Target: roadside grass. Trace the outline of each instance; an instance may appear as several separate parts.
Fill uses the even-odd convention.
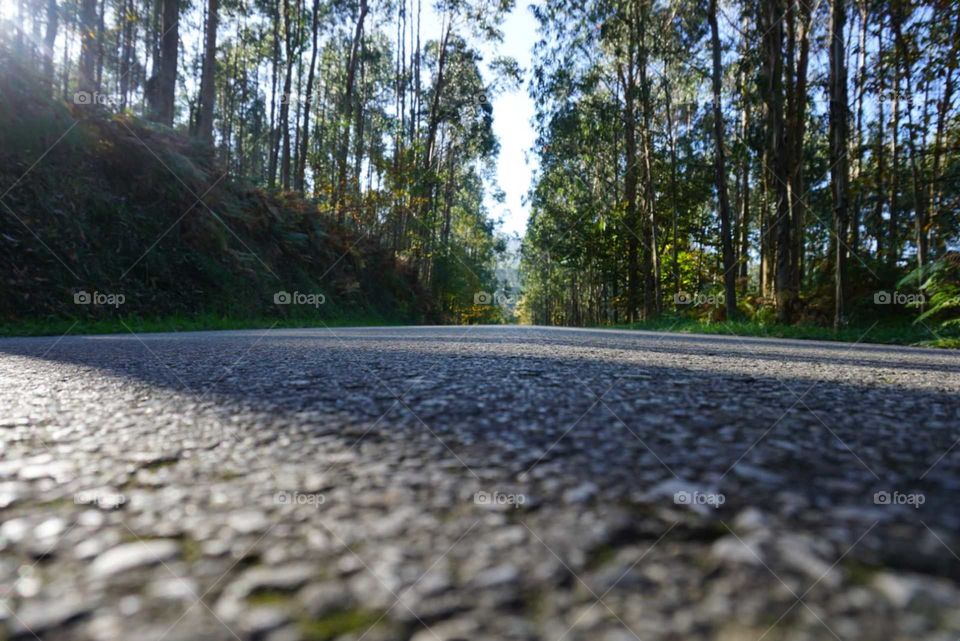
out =
[[[366,311],[359,314],[349,313],[323,318],[313,316],[278,318],[249,318],[212,314],[150,318],[136,316],[100,319],[73,319],[61,318],[37,319],[0,323],[0,337],[82,335],[232,330],[253,329],[394,326],[411,325],[410,321]],[[672,332],[676,333],[800,339],[872,344],[907,345],[960,349],[960,336],[955,332],[947,332],[904,321],[887,321],[871,326],[850,326],[840,330],[812,325],[787,325],[767,324],[754,321],[709,321],[673,316],[665,316],[658,319],[630,324],[605,325],[604,328]]]
[[[831,328],[812,325],[789,325],[767,324],[754,321],[709,321],[673,316],[629,324],[613,325],[614,328],[682,333],[799,339],[861,343],[907,345],[948,348],[960,348],[960,338],[956,334],[904,321],[879,322],[875,325],[855,325],[836,330]]]
[[[0,337],[29,336],[54,336],[92,334],[112,334],[143,333],[284,328],[315,328],[332,327],[398,325],[409,324],[402,321],[373,314],[335,316],[330,318],[306,317],[274,318],[241,318],[208,314],[196,316],[176,316],[153,318],[132,317],[99,319],[67,319],[63,318],[37,319],[0,323]]]

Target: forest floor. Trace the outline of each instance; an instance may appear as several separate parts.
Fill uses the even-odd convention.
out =
[[[241,641],[520,641],[803,641],[833,638],[869,641],[952,641],[960,637],[960,513],[956,499],[960,484],[960,353],[919,348],[631,331],[464,326],[205,332],[0,340],[0,638],[87,641],[123,639]]]

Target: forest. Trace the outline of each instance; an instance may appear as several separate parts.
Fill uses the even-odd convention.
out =
[[[197,254],[196,262],[229,262],[235,274],[274,275],[276,264],[297,265],[328,255],[308,282],[342,301],[362,289],[365,301],[375,300],[377,274],[396,274],[406,292],[393,297],[420,311],[406,319],[464,323],[511,321],[548,325],[629,326],[683,317],[709,323],[743,322],[835,328],[866,326],[877,319],[919,324],[930,339],[957,332],[960,306],[960,121],[956,93],[960,22],[948,0],[547,0],[515,7],[512,0],[9,0],[3,4],[4,236],[9,256],[48,254],[45,267],[20,273],[23,291],[61,264],[75,277],[70,282],[95,279],[102,288],[138,283],[143,292],[156,287],[156,272],[167,271],[167,298],[183,291],[171,266],[184,244]],[[193,181],[172,170],[167,179],[188,186],[189,198],[165,211],[156,204],[167,192],[129,195],[126,181],[92,205],[74,206],[78,220],[101,211],[82,235],[125,251],[122,263],[76,276],[85,246],[57,238],[59,206],[44,197],[70,153],[203,168]],[[531,210],[517,265],[510,266],[507,235],[498,229],[496,210],[504,198],[495,178],[499,150],[492,101],[504,92],[527,92],[535,105],[536,146],[528,153],[535,169],[526,204]],[[539,31],[528,34],[533,55],[529,69],[510,57],[487,54],[503,42],[502,24],[511,11],[532,11]],[[216,236],[200,241],[180,215],[183,207],[204,214],[211,198],[227,213]],[[367,274],[324,290],[325,270],[346,268]],[[142,214],[119,227],[129,232],[119,241],[108,228],[133,210]],[[35,305],[24,313],[63,314],[63,305]],[[256,196],[237,210],[231,227],[227,203]],[[143,259],[157,223],[157,257]],[[499,275],[519,270],[519,288]],[[102,183],[104,169],[93,169],[88,182]],[[88,135],[81,143],[72,130],[78,122]],[[6,304],[5,317],[25,310]]]
[[[552,324],[617,324],[653,319],[678,310],[714,320],[744,318],[784,324],[805,323],[837,327],[903,314],[916,316],[934,332],[937,318],[949,328],[958,308],[960,199],[960,132],[956,96],[960,27],[956,4],[946,1],[748,0],[733,2],[588,2],[546,0],[534,8],[541,27],[531,88],[537,105],[539,175],[531,193],[532,213],[523,253],[526,313],[533,322]]]
[[[18,250],[32,244],[35,255],[49,253],[82,281],[86,275],[68,257],[86,249],[55,242],[56,224],[46,233],[30,233],[56,217],[54,206],[42,203],[50,190],[40,184],[31,198],[29,186],[63,154],[60,135],[76,138],[71,122],[90,134],[77,151],[96,163],[111,155],[143,155],[143,164],[167,168],[166,183],[183,182],[192,197],[156,214],[180,232],[163,233],[159,247],[131,268],[151,239],[150,221],[127,221],[144,237],[125,262],[109,267],[94,285],[114,290],[143,278],[144,263],[176,242],[192,244],[204,260],[211,257],[183,228],[216,208],[232,251],[253,254],[236,270],[268,276],[278,270],[268,254],[301,239],[300,256],[286,256],[282,262],[305,263],[339,245],[357,258],[413,283],[406,295],[421,312],[398,320],[498,321],[503,316],[498,306],[473,304],[475,293],[496,290],[495,261],[505,244],[484,204],[496,159],[499,144],[492,134],[490,96],[518,85],[519,69],[509,57],[484,60],[477,47],[503,37],[497,27],[512,6],[509,2],[455,2],[428,7],[440,31],[434,39],[420,33],[426,6],[419,0],[396,3],[341,0],[4,0],[3,64],[4,175],[11,185],[4,212],[4,231]],[[210,202],[226,185],[256,188],[269,207],[249,206],[232,221]],[[241,229],[292,205],[300,218],[275,239],[250,238]],[[167,193],[130,195],[126,185],[112,185],[104,200],[133,202],[143,209]],[[194,184],[177,165],[201,166],[206,174]],[[88,175],[92,183],[113,181],[115,166]],[[106,203],[104,215],[115,220],[132,214]],[[114,233],[97,224],[83,235],[99,238]],[[99,206],[88,203],[73,208],[78,220]],[[188,206],[197,211],[182,221],[177,218]],[[326,262],[331,270],[342,266],[334,255]],[[64,271],[48,255],[49,271]],[[171,282],[167,299],[181,295]],[[40,104],[43,118],[25,106]],[[352,293],[326,290],[332,299]],[[23,173],[42,154],[45,162]],[[164,144],[183,152],[166,154]],[[66,172],[79,175],[76,163]],[[125,273],[123,284],[113,271]],[[104,260],[103,251],[89,260]]]

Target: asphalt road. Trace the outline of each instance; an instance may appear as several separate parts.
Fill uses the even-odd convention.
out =
[[[960,635],[960,353],[910,348],[652,333],[504,327],[422,327],[253,331],[2,340],[0,349],[0,638],[70,640],[500,640],[956,640]]]

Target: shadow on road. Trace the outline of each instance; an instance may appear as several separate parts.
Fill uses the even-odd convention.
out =
[[[925,350],[689,336],[468,328],[384,330],[302,330],[9,340],[0,341],[0,354],[31,359],[3,363],[9,376],[20,368],[29,383],[44,363],[57,364],[57,378],[105,375],[204,401],[227,415],[239,408],[263,413],[279,431],[310,417],[307,429],[340,438],[345,449],[363,442],[367,455],[385,441],[413,447],[435,436],[446,469],[459,460],[463,474],[493,471],[518,483],[541,488],[560,478],[566,484],[597,483],[611,501],[628,501],[656,487],[715,487],[727,494],[726,515],[752,505],[812,528],[819,510],[839,510],[849,519],[884,522],[898,534],[883,539],[905,545],[927,525],[938,529],[947,542],[959,539],[960,513],[955,500],[960,480],[960,396],[936,388],[960,369],[960,357]],[[891,509],[874,501],[875,492],[922,492],[926,498],[921,508]],[[960,578],[960,563],[943,565],[916,554],[909,567]]]

